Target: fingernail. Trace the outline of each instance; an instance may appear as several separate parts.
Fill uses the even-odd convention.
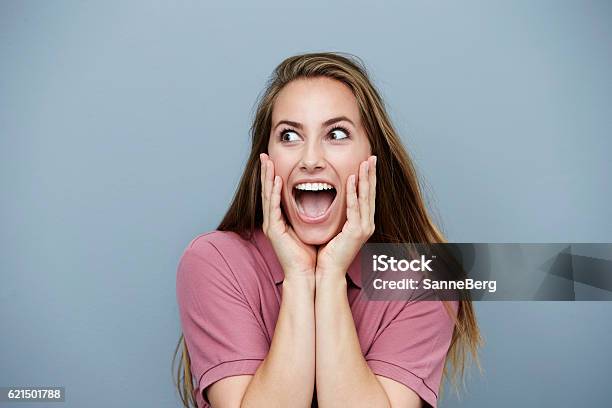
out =
[[[276,175],[274,181],[275,184],[278,184],[280,181],[280,176]]]
[[[369,164],[366,160],[365,165],[365,171],[367,172],[369,169]]]
[[[375,166],[377,161],[377,156],[372,156],[374,157],[373,162]]]

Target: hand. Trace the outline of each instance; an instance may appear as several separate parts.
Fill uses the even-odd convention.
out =
[[[347,194],[347,220],[344,225],[341,232],[325,245],[319,248],[317,257],[316,270],[317,279],[324,276],[333,275],[344,278],[347,271],[358,252],[365,243],[375,231],[374,217],[375,209],[376,183],[376,156],[372,156],[360,164],[358,181],[359,185],[357,196],[355,175],[349,175],[346,188]]]
[[[281,210],[282,177],[274,175],[274,164],[267,154],[260,154],[261,170],[263,221],[262,230],[270,241],[274,249],[285,274],[285,278],[292,276],[303,276],[314,277],[316,261],[316,248],[301,241],[291,226],[287,225]]]

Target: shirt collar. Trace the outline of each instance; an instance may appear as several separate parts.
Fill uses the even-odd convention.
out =
[[[284,278],[284,273],[271,243],[267,237],[263,232],[261,228],[256,228],[253,235],[253,240],[271,271],[275,284],[283,283]],[[356,255],[347,272],[350,282],[360,289],[361,287],[360,253]]]

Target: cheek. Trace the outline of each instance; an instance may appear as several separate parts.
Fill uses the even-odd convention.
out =
[[[276,160],[272,159],[274,164],[274,174],[282,177],[282,183],[286,183],[290,174],[291,166],[286,164],[281,161],[280,162]]]
[[[367,160],[369,156],[366,152],[365,154],[359,153],[360,154],[354,153],[342,158],[342,160],[336,160],[335,167],[337,171],[341,181],[343,189],[347,187],[347,182],[350,175],[354,174],[358,180],[359,172],[359,168],[362,162]]]
[[[284,182],[286,182],[292,166],[291,163],[291,159],[288,155],[284,154],[276,149],[269,149],[268,154],[271,160],[274,165],[274,174],[281,176]]]
[[[287,185],[293,166],[293,161],[292,163],[291,158],[281,152],[274,152],[274,150],[269,150],[269,156],[272,161],[274,165],[274,175],[277,175],[281,177],[282,186],[281,195],[281,199],[283,207],[287,208],[290,203],[290,192]]]

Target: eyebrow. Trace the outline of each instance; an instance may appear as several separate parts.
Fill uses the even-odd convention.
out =
[[[355,126],[355,125],[348,117],[344,116],[340,116],[329,119],[322,123],[322,127],[324,127],[336,122],[345,121],[346,121],[352,124],[351,125]],[[273,129],[276,129],[279,125],[284,124],[286,124],[297,128],[301,130],[303,129],[303,125],[301,123],[293,121],[285,120],[281,120],[275,125]]]

